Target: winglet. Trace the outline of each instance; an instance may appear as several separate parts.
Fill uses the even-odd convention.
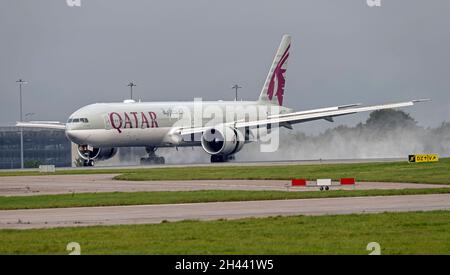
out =
[[[363,104],[361,103],[356,103],[352,104],[349,104],[345,105],[337,106],[338,109],[343,109],[353,107],[360,106]]]
[[[430,99],[418,99],[416,100],[412,100],[413,103],[426,102],[428,102],[432,100]]]

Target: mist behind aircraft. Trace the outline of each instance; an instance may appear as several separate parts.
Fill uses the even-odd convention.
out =
[[[431,128],[421,127],[411,116],[404,120],[398,119],[393,123],[389,123],[389,114],[407,114],[401,111],[388,111],[380,117],[376,123],[364,122],[352,127],[339,125],[318,134],[306,134],[301,128],[308,128],[307,124],[298,126],[293,130],[280,129],[280,146],[277,151],[269,153],[260,152],[258,143],[251,143],[246,145],[236,159],[238,161],[262,161],[336,159],[385,158],[406,158],[409,154],[436,153],[442,156],[450,156],[450,122],[443,122],[439,127]],[[192,148],[188,147],[179,149],[171,148],[160,148],[159,153],[166,157],[167,163],[175,164],[194,163],[209,163],[209,158],[201,148]],[[145,150],[140,148],[120,148],[118,156],[110,160],[99,162],[99,165],[137,165],[141,156],[145,155]]]

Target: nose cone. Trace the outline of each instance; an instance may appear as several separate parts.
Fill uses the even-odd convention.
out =
[[[66,130],[65,135],[66,133],[67,138],[73,142],[73,143],[80,144],[87,144],[86,137],[82,130]]]

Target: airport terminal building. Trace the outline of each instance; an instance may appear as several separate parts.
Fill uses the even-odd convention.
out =
[[[24,164],[25,168],[32,168],[41,165],[54,165],[57,167],[68,167],[72,165],[71,147],[71,143],[65,135],[64,130],[50,129],[27,128],[23,130],[24,142]],[[13,126],[8,126],[4,127],[0,127],[0,169],[16,169],[21,167],[20,158],[20,128]]]

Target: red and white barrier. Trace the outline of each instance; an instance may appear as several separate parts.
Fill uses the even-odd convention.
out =
[[[332,184],[332,183],[331,179],[317,179],[316,184],[317,182],[317,186],[331,186]]]
[[[307,182],[305,179],[292,179],[291,181],[291,185],[294,186],[306,186]]]
[[[306,179],[292,179],[291,182],[291,186],[295,186],[314,187],[320,187],[320,190],[329,190],[330,187],[334,185],[331,179],[317,179],[315,183],[311,184],[311,181],[309,184]],[[354,185],[357,183],[356,182],[355,178],[341,178],[339,182],[339,185]]]
[[[354,185],[355,183],[355,179],[353,178],[341,178],[340,180],[340,184],[343,185]]]

